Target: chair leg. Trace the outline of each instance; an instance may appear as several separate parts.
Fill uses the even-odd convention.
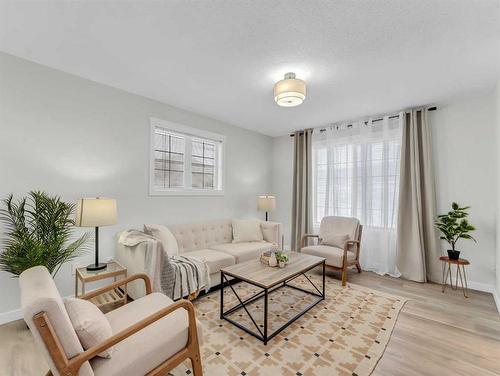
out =
[[[192,364],[193,372],[194,376],[203,376],[203,372],[201,363],[201,359],[199,350],[199,346],[196,346],[196,349],[193,349],[194,354],[190,359]]]
[[[347,274],[347,269],[345,266],[342,271],[342,286],[346,286]]]
[[[361,267],[360,266],[359,261],[358,263],[357,261],[356,266],[358,273],[361,273],[362,271]]]

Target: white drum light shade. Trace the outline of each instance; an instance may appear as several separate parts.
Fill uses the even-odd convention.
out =
[[[83,198],[78,200],[76,217],[75,221],[75,225],[81,227],[95,227],[95,263],[87,266],[87,270],[92,272],[102,270],[107,268],[107,263],[99,263],[99,227],[102,226],[112,225],[117,223],[117,205],[115,199],[103,198]]]
[[[78,200],[75,224],[80,227],[97,227],[117,224],[117,205],[115,199],[103,198],[83,198]]]
[[[285,75],[284,79],[277,82],[274,87],[274,97],[275,101],[279,106],[288,107],[292,107],[300,105],[305,100],[306,96],[306,85],[304,81],[296,78],[296,74],[291,72]]]
[[[258,199],[258,210],[260,211],[269,212],[273,211],[276,207],[276,200],[275,196],[271,196],[265,195],[267,196],[259,196]]]

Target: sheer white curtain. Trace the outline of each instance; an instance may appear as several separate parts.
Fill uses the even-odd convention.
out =
[[[313,225],[317,231],[323,216],[350,216],[358,218],[364,226],[360,260],[363,269],[394,276],[400,276],[396,266],[396,235],[402,121],[402,113],[397,117],[385,117],[379,121],[358,122],[351,125],[343,124],[333,126],[324,131],[315,131],[313,135],[312,161],[313,165]]]

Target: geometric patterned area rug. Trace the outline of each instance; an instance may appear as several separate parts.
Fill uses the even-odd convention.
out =
[[[326,299],[317,305],[269,341],[267,347],[260,341],[226,321],[219,318],[220,292],[216,291],[197,299],[194,303],[198,319],[202,325],[203,334],[201,352],[204,375],[211,376],[233,375],[262,376],[331,376],[336,375],[361,376],[370,375],[383,354],[403,305],[406,299],[350,284],[342,288],[340,282],[326,277]],[[270,327],[269,333],[292,317],[315,298],[298,290],[284,287],[269,294],[269,307],[268,320]],[[263,322],[262,299],[252,303],[248,308],[260,327]],[[242,298],[260,290],[242,281],[232,286]],[[257,331],[243,309],[233,313],[233,319],[253,330]],[[170,372],[172,376],[192,375],[189,360]],[[238,302],[228,287],[225,291],[225,308],[228,309]],[[303,277],[295,279],[292,283],[309,290],[311,286]],[[307,275],[320,288],[322,278],[315,274]]]

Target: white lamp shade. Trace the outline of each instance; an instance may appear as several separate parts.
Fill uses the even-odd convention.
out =
[[[83,198],[78,200],[75,224],[80,227],[96,227],[117,224],[117,205],[115,199],[105,198]]]
[[[276,207],[276,200],[275,196],[271,196],[265,195],[267,196],[259,196],[258,199],[258,210],[261,211],[269,212],[273,211]]]
[[[304,81],[296,78],[294,73],[288,73],[283,80],[277,82],[274,87],[274,97],[275,101],[279,106],[286,107],[293,107],[302,104],[306,97],[306,85]]]

